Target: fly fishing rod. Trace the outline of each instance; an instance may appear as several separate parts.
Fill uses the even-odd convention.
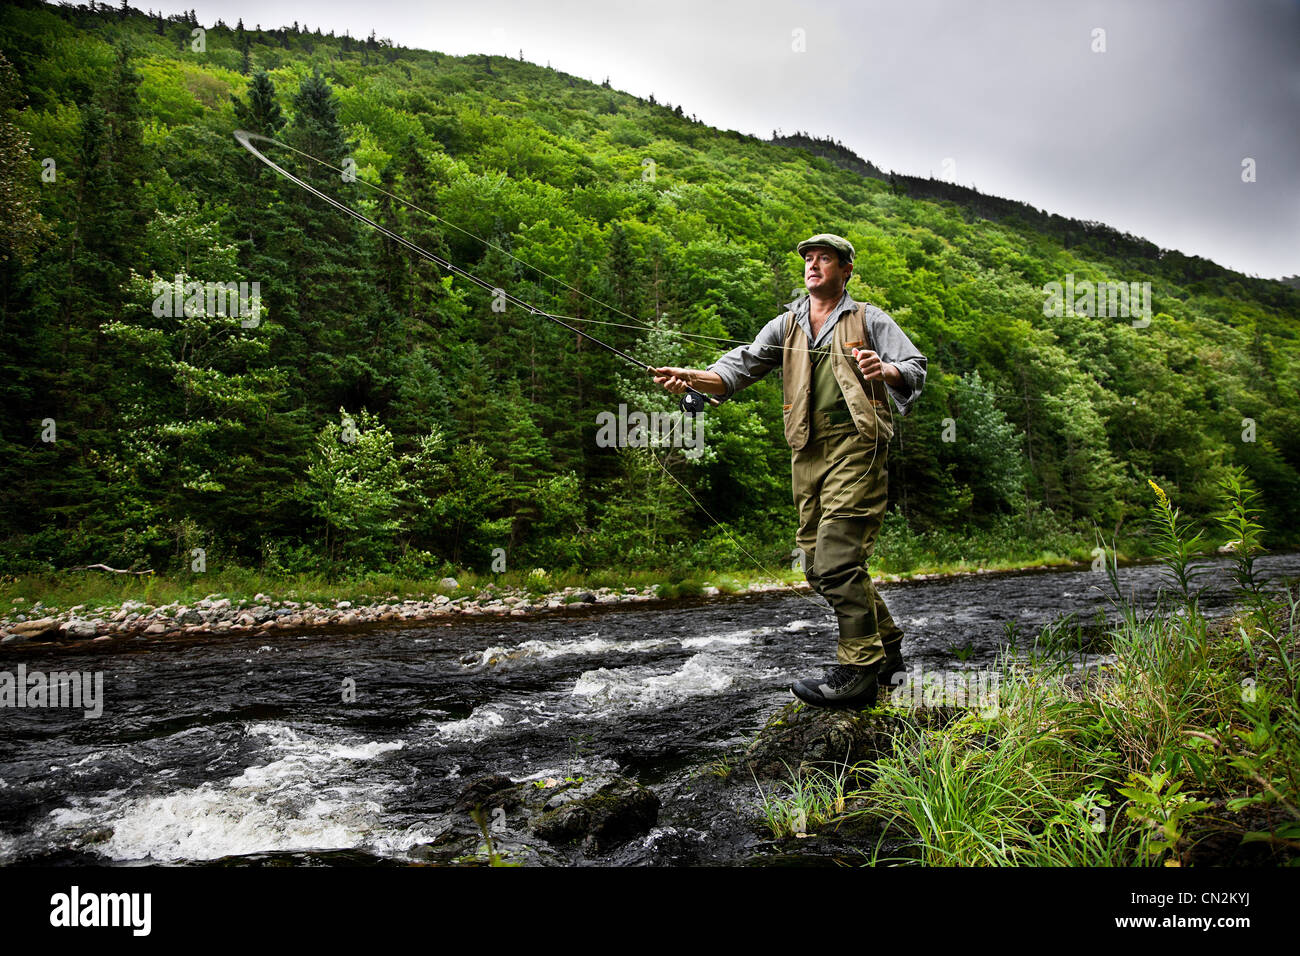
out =
[[[492,294],[521,308],[531,314],[544,317],[615,355],[632,365],[652,374],[658,373],[655,367],[639,360],[559,318],[524,301],[501,288],[493,285],[462,268],[436,255],[371,219],[362,213],[335,199],[281,167],[252,144],[253,140],[289,148],[270,137],[237,129],[233,134],[238,143],[267,166],[328,204],[378,231],[403,247],[456,275],[461,276]],[[680,401],[681,411],[695,415],[710,405],[719,405],[718,400],[688,386]]]

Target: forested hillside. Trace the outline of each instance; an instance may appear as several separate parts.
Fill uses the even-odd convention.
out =
[[[668,412],[676,402],[616,357],[413,256],[258,164],[230,135],[237,127],[274,137],[333,168],[271,146],[274,160],[428,250],[654,364],[704,365],[776,316],[803,285],[795,242],[817,231],[845,234],[860,251],[849,292],[890,312],[930,360],[927,393],[893,440],[888,541],[1093,539],[1139,534],[1153,478],[1193,515],[1211,511],[1225,469],[1242,464],[1261,494],[1273,547],[1300,529],[1300,291],[1282,282],[1256,280],[1112,231],[903,177],[881,180],[807,139],[767,142],[694,122],[688,105],[658,104],[515,58],[457,57],[294,27],[274,30],[164,18],[125,8],[22,5],[0,9],[0,192],[4,196],[0,402],[0,571],[14,572],[106,562],[117,567],[189,568],[196,547],[207,560],[288,571],[487,569],[496,548],[516,567],[740,565],[787,556],[795,526],[776,375],[706,415],[704,451],[600,447],[597,416],[620,407]],[[1045,283],[1151,283],[1151,321],[1044,312]],[[198,307],[192,315],[158,315],[159,283],[257,282],[262,296],[256,322]]]

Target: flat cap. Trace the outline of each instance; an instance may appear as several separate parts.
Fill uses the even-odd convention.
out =
[[[846,239],[840,236],[832,234],[818,234],[799,243],[797,247],[798,254],[802,256],[808,248],[819,246],[828,247],[834,249],[852,263],[855,257],[855,250],[852,244]]]

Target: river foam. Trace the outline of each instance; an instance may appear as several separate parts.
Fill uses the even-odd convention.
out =
[[[718,645],[737,647],[752,644],[757,635],[771,631],[773,628],[750,628],[741,630],[683,637],[668,636],[635,640],[611,640],[600,637],[596,632],[577,639],[552,641],[542,640],[531,640],[508,646],[495,644],[483,650],[474,657],[463,660],[461,664],[472,669],[484,667],[504,668],[569,656],[588,656],[615,653],[625,654],[652,653],[679,648],[692,650]]]
[[[208,782],[163,795],[131,796],[122,788],[49,813],[49,825],[56,830],[111,831],[106,839],[96,838],[86,846],[114,861],[156,861],[207,860],[269,852],[392,847],[420,842],[419,835],[386,833],[383,802],[399,785],[366,772],[364,766],[406,746],[403,741],[332,740],[281,724],[261,723],[248,726],[246,735],[267,740],[259,756],[274,758],[248,767],[223,783]]]
[[[718,693],[732,687],[741,671],[749,670],[741,662],[702,652],[692,657],[671,673],[657,673],[653,667],[639,666],[612,669],[601,668],[584,672],[575,683],[572,693],[597,711],[612,711],[629,708],[637,709],[662,706],[675,701],[698,696]]]

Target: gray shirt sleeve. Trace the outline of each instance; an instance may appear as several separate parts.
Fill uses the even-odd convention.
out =
[[[785,324],[788,313],[784,313],[767,322],[752,344],[738,347],[724,354],[706,370],[718,373],[726,388],[724,395],[719,397],[720,402],[732,398],[736,392],[760,380],[773,369],[782,367]]]
[[[896,365],[904,381],[904,387],[898,390],[886,383],[886,387],[896,406],[900,416],[906,416],[923,390],[927,373],[927,359],[914,345],[898,325],[888,314],[876,307],[867,305],[865,312],[868,335],[873,348],[883,361]]]

